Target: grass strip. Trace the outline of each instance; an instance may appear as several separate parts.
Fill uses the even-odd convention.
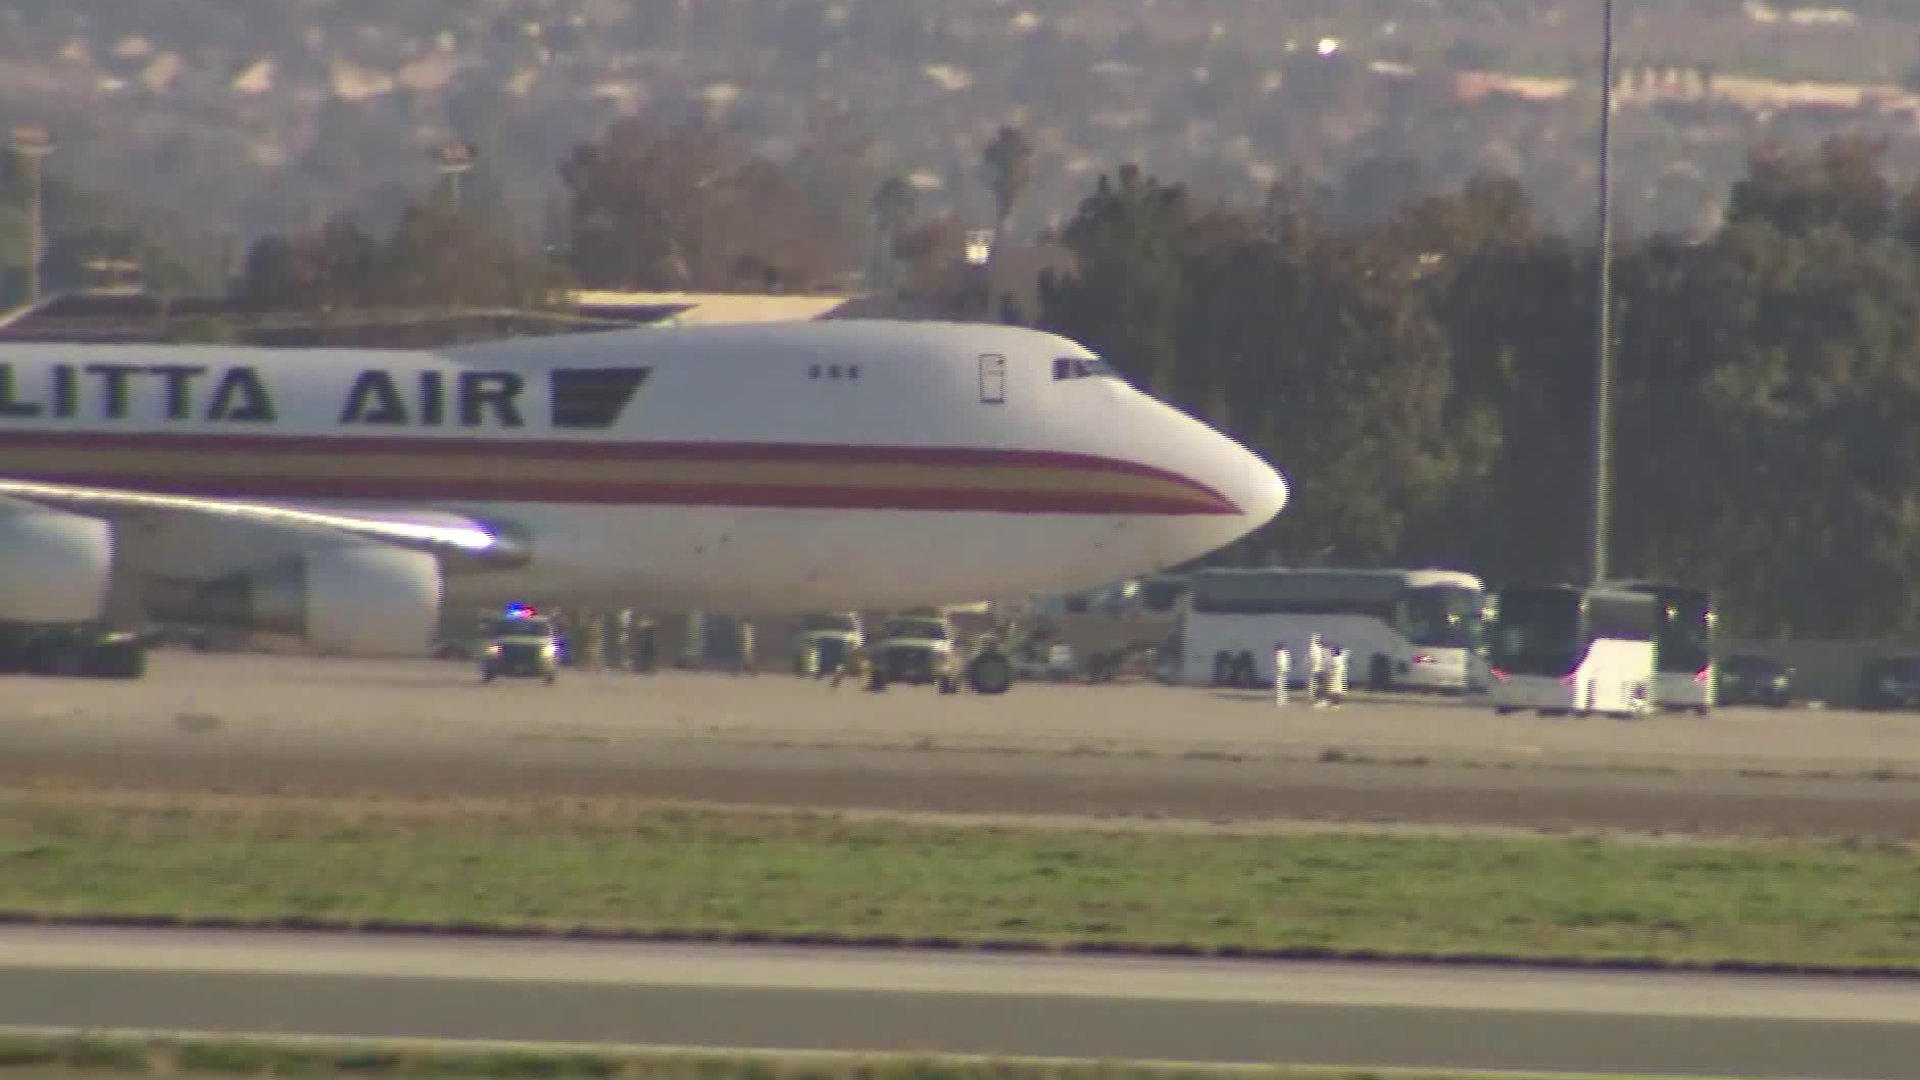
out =
[[[233,1077],[300,1077],[309,1080],[759,1080],[1603,1080],[1580,1074],[1271,1066],[1253,1067],[798,1052],[607,1049],[541,1045],[457,1044],[449,1042],[220,1037],[0,1034],[0,1071],[13,1080],[135,1080],[146,1077],[193,1080]],[[1610,1073],[1604,1080],[1636,1080]]]
[[[1593,838],[1499,839],[1366,834],[1204,835],[1083,828],[973,827],[840,819],[824,814],[730,813],[571,802],[438,804],[244,800],[86,802],[19,794],[0,801],[0,910],[15,918],[316,927],[483,930],[665,938],[1139,950],[1195,953],[1469,959],[1739,967],[1767,970],[1920,970],[1920,860],[1903,848],[1820,843],[1650,845]]]

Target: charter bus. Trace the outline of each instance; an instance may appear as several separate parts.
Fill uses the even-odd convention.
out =
[[[1304,686],[1307,649],[1312,634],[1346,649],[1351,683],[1377,690],[1398,689],[1462,693],[1475,681],[1484,591],[1482,580],[1468,573],[1436,569],[1269,568],[1265,569],[1206,569],[1192,573],[1180,605],[1179,682],[1190,685],[1271,686],[1276,645],[1285,645],[1292,659],[1289,683]]]
[[[1690,710],[1705,716],[1717,703],[1717,680],[1713,658],[1717,613],[1710,591],[1661,581],[1635,580],[1618,582],[1619,587],[1653,596],[1656,604],[1656,670],[1653,699],[1658,706],[1672,711]]]
[[[1488,701],[1501,715],[1528,708],[1545,715],[1600,713],[1628,717],[1642,715],[1651,708],[1656,665],[1657,605],[1653,595],[1617,587],[1527,586],[1499,588],[1489,596],[1487,629]]]

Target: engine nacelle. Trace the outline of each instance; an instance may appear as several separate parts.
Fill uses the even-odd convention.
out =
[[[85,516],[37,509],[0,510],[0,621],[31,623],[70,623],[100,620],[106,607],[113,574],[114,538],[109,522]]]
[[[319,549],[271,567],[209,582],[183,594],[149,591],[149,611],[157,619],[296,636],[317,650],[356,656],[425,656],[439,622],[444,586],[442,571],[433,556],[396,548],[357,546]]]

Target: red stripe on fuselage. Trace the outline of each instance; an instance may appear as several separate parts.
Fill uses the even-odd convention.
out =
[[[400,500],[422,502],[453,500],[582,504],[927,510],[1136,515],[1214,515],[1239,513],[1230,501],[1204,483],[1141,463],[1070,452],[961,447],[879,446],[840,444],[306,436],[0,431],[0,477],[219,498]],[[568,479],[566,466],[620,462],[743,465],[741,476],[694,484],[614,477],[585,482]],[[925,467],[927,485],[832,483],[837,466]],[[380,475],[378,458],[395,456],[467,466],[459,476],[405,477]],[[1071,477],[1072,486],[967,485],[969,469]],[[325,470],[293,474],[247,469],[246,461],[326,454]],[[156,472],[152,455],[170,453],[221,454],[221,467]],[[765,464],[819,466],[819,475],[783,483],[757,482],[750,468]],[[553,474],[536,478],[487,475],[488,464],[504,460],[554,466]],[[32,450],[32,465],[8,467],[6,449]],[[1138,490],[1142,481],[1150,481],[1157,491]]]

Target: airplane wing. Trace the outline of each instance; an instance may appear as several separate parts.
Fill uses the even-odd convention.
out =
[[[0,503],[23,503],[126,523],[175,515],[260,528],[321,543],[349,539],[380,542],[436,556],[447,571],[509,568],[525,565],[531,557],[528,539],[502,523],[482,521],[463,514],[424,508],[403,510],[305,506],[213,498],[168,495],[0,478]]]

